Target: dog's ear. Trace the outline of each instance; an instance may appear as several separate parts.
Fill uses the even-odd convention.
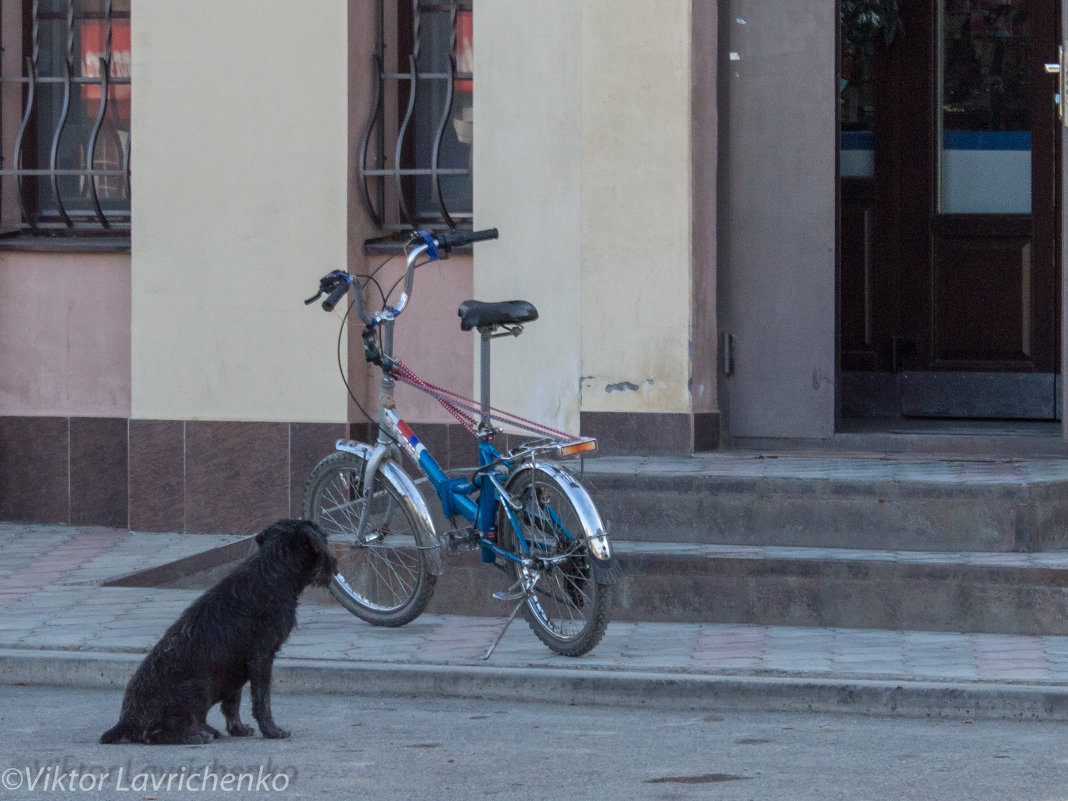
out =
[[[327,549],[326,539],[320,528],[313,522],[309,520],[303,520],[301,528],[302,539],[306,546],[316,552],[321,552]]]
[[[266,528],[256,535],[255,540],[258,545],[262,546],[267,539],[277,530],[279,524],[275,524]]]

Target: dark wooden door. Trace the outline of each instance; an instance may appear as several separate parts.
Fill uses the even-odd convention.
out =
[[[840,211],[839,348],[843,381],[841,413],[944,417],[1052,419],[1058,415],[1054,386],[1060,363],[1059,290],[1059,125],[1053,100],[1057,79],[1045,73],[1044,64],[1058,59],[1060,0],[918,0],[903,5],[903,28],[888,48],[879,41],[861,51],[844,45]],[[865,135],[870,151],[868,164],[857,167],[857,151],[864,153]]]

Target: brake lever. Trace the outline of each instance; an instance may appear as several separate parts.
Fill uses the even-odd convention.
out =
[[[347,286],[347,279],[341,271],[334,271],[320,279],[319,289],[316,295],[303,301],[305,305],[310,305],[318,300],[324,294],[329,294],[344,282]]]

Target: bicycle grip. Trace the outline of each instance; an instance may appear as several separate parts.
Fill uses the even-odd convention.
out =
[[[326,311],[332,311],[340,299],[348,292],[349,286],[348,281],[342,281],[334,288],[323,302],[321,307]]]
[[[441,247],[448,250],[454,247],[461,246],[477,242],[497,239],[499,235],[498,229],[492,228],[478,231],[468,232],[455,232],[443,233],[437,236],[438,242]]]

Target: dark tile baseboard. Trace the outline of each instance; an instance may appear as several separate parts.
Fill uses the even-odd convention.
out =
[[[254,533],[280,517],[299,517],[306,479],[316,463],[334,450],[335,440],[350,435],[347,424],[209,421],[167,421],[130,420],[129,519],[132,530],[155,531]]]
[[[112,418],[18,417],[0,417],[0,520],[48,523],[94,524],[122,527],[127,525],[126,483],[127,479],[127,420]]]
[[[279,517],[300,516],[306,479],[317,461],[332,452],[337,438],[367,439],[369,426],[357,424],[148,420],[107,418],[0,417],[0,521],[127,527],[136,531],[254,533]],[[602,454],[678,455],[717,447],[720,425],[716,414],[662,414],[582,413],[582,434],[599,437]],[[417,432],[447,470],[474,466],[478,459],[473,437],[456,424],[421,424]]]
[[[580,418],[582,435],[598,437],[600,452],[606,455],[684,455],[699,451],[714,450],[719,445],[719,413],[635,413],[613,412],[582,412]]]
[[[148,420],[131,420],[112,418],[0,417],[0,521],[112,526],[141,531],[254,533],[279,517],[299,516],[306,478],[317,461],[332,452],[337,438],[366,435],[365,431],[350,431],[348,424],[325,424]]]

